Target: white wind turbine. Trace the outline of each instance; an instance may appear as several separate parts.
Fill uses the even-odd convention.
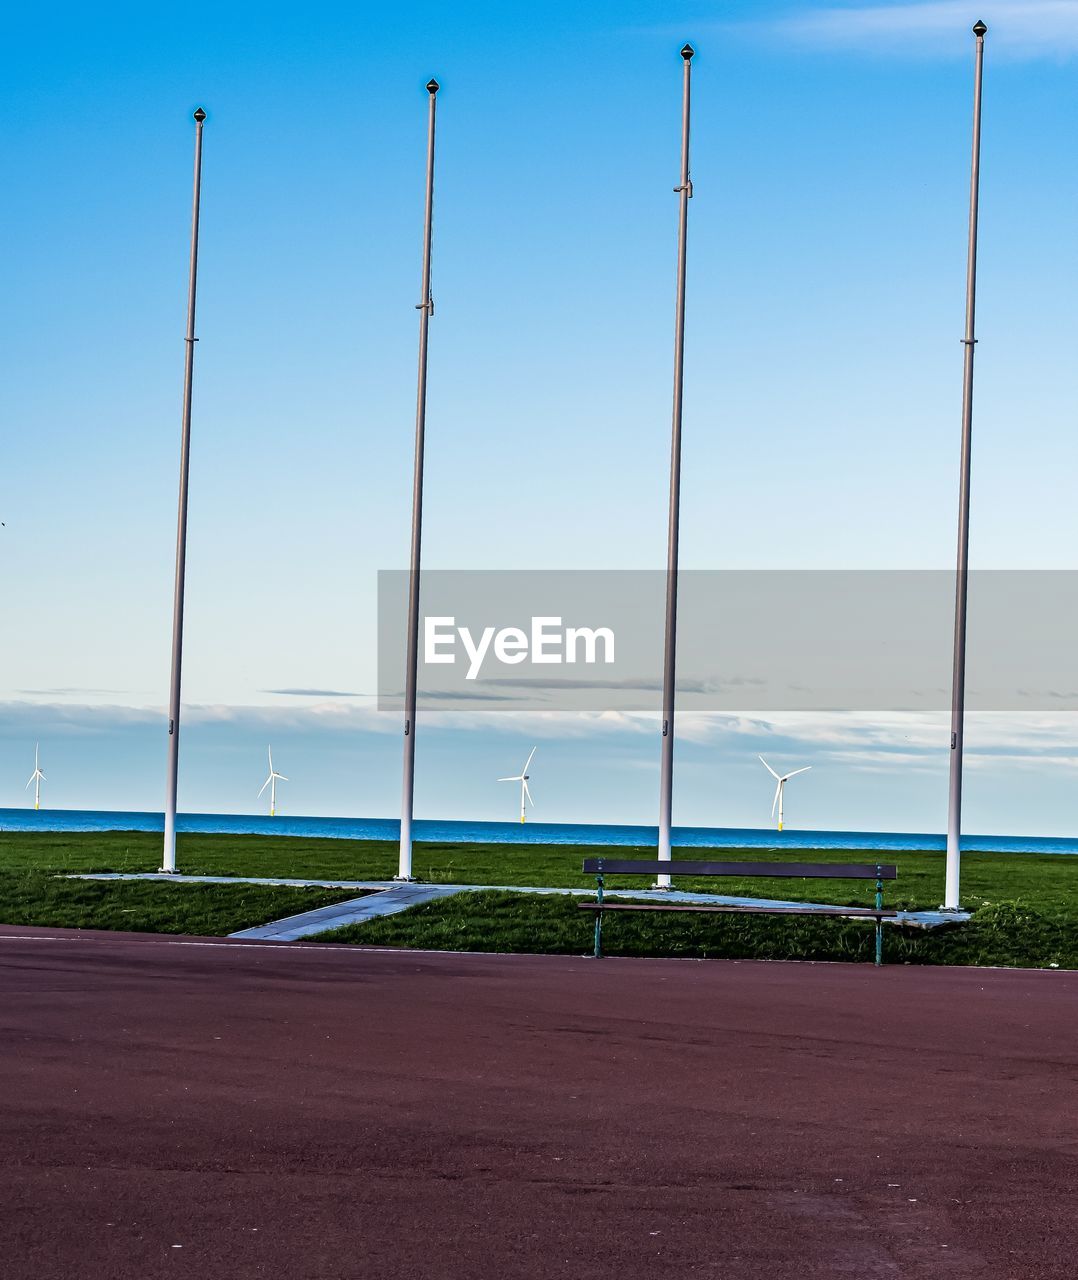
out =
[[[272,748],[268,747],[269,775],[258,794],[259,798],[265,792],[266,788],[270,787],[270,816],[275,817],[276,802],[275,797],[277,780],[288,781],[287,777],[274,770],[272,758]]]
[[[509,777],[499,778],[498,782],[521,782],[521,798],[520,823],[526,822],[526,802],[535,806],[528,787],[528,769],[537,748],[533,747],[522,770],[521,774]]]
[[[775,816],[776,808],[778,813],[778,831],[783,830],[783,800],[784,786],[789,779],[798,774],[810,770],[810,765],[781,776],[766,762],[763,757],[759,755],[761,762],[772,776],[777,780],[777,784],[772,807],[771,816]]]
[[[40,786],[41,782],[46,780],[44,775],[39,766],[39,744],[35,744],[35,768],[24,789],[28,789],[31,784],[35,784],[35,801],[34,806],[35,810],[40,810]]]

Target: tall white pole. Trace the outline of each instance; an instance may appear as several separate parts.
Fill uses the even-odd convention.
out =
[[[960,908],[960,854],[965,688],[971,456],[975,333],[975,318],[983,63],[985,24],[979,21],[973,28],[976,43],[971,178],[968,238],[962,422],[962,430],[952,692],[948,818],[944,908],[952,911]]]
[[[675,190],[679,195],[679,220],[673,404],[668,529],[668,547],[662,711],[658,860],[668,862],[672,860],[672,801],[674,732],[680,488],[681,459],[688,204],[692,194],[689,166],[691,60],[696,51],[687,43],[681,50],[684,65],[681,164],[680,184]],[[670,888],[671,874],[660,873],[656,880],[656,887]]]
[[[412,880],[412,866],[415,745],[419,619],[424,447],[427,389],[427,371],[428,329],[434,306],[431,294],[431,268],[436,106],[436,95],[441,86],[432,78],[426,86],[429,96],[428,138],[423,256],[420,313],[419,358],[415,442],[406,670],[402,803],[398,880]]]
[[[195,333],[195,318],[203,127],[206,114],[200,106],[193,115],[196,124],[189,282],[182,419],[180,471],[169,712],[169,733],[162,871],[170,873],[176,871],[176,830],[183,625],[192,395]]]

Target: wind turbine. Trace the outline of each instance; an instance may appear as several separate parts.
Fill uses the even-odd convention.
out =
[[[289,781],[287,777],[274,770],[271,747],[268,747],[269,775],[258,794],[260,798],[268,786],[271,792],[270,807],[270,816],[275,817],[276,800],[275,802],[276,780]]]
[[[35,810],[40,810],[40,785],[42,781],[46,780],[44,775],[39,766],[39,744],[35,744],[35,769],[24,789],[28,789],[31,784],[35,784],[35,801],[34,806]]]
[[[520,822],[524,823],[526,819],[526,802],[531,803],[534,808],[534,802],[531,796],[528,786],[529,775],[528,770],[537,748],[533,747],[521,774],[509,777],[499,778],[498,782],[521,782],[521,799]]]
[[[777,780],[777,784],[772,807],[771,816],[775,817],[776,807],[778,814],[778,830],[783,831],[783,800],[784,786],[789,779],[798,774],[810,770],[810,765],[781,776],[766,762],[763,757],[759,755],[761,762],[772,776]]]

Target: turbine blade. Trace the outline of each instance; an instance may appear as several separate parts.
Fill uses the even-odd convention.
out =
[[[783,781],[785,781],[799,774],[810,770],[813,766],[807,766],[792,772],[784,776]]]
[[[267,779],[258,793],[258,797],[262,797],[261,796],[270,784],[272,780],[272,774],[271,777]]]
[[[274,775],[280,780],[288,781],[289,779],[284,775],[278,774]]]
[[[772,768],[762,756],[758,756],[758,757],[770,774],[778,780],[779,776],[776,771]]]
[[[31,776],[26,785],[23,789],[28,789],[31,784],[35,781],[36,775],[31,775]]]
[[[523,780],[522,775],[517,776],[498,778],[497,781],[501,782],[512,781],[514,782]]]
[[[526,779],[523,783],[523,789],[528,801],[534,809],[535,803],[532,797]]]
[[[522,771],[522,776],[526,774],[536,751],[538,747],[533,747],[533,748],[527,759],[526,763]]]
[[[273,769],[272,754],[272,750],[270,746],[268,749],[268,755],[269,765],[271,776],[274,771]]]

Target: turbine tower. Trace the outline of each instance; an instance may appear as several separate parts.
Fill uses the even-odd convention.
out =
[[[807,766],[780,776],[766,761],[763,757],[759,756],[761,762],[772,776],[777,780],[777,784],[772,806],[771,817],[775,818],[776,808],[778,815],[778,830],[783,831],[783,798],[785,785],[788,780],[800,773],[808,771],[813,767]]]
[[[276,802],[275,797],[277,780],[288,781],[287,777],[274,770],[272,758],[272,748],[268,747],[269,775],[259,792],[258,797],[262,796],[268,786],[270,790],[270,817],[276,817]]]
[[[526,803],[531,803],[534,809],[534,802],[531,796],[528,786],[529,775],[528,770],[537,748],[533,747],[522,770],[521,774],[497,779],[501,782],[521,782],[520,821],[523,825],[526,820]]]
[[[35,744],[35,768],[24,789],[28,789],[31,784],[35,784],[35,797],[34,806],[35,810],[40,810],[40,786],[41,782],[46,780],[44,775],[39,766],[39,744]]]

